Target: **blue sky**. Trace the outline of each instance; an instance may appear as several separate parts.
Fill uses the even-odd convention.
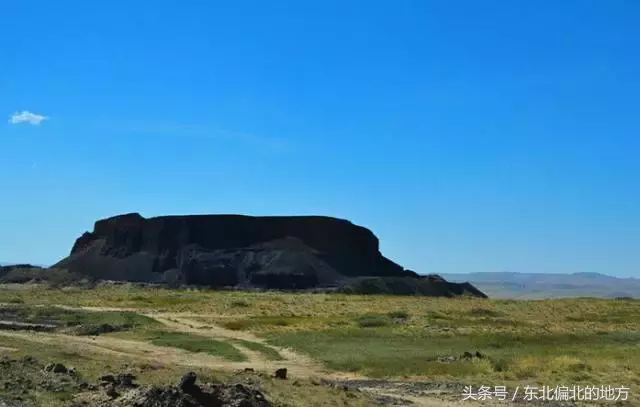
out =
[[[372,229],[380,238],[383,254],[421,273],[503,271],[540,272],[594,272],[640,277],[640,51],[640,2],[632,0],[450,1],[122,1],[96,2],[32,0],[28,5],[9,0],[0,16],[0,114],[7,115],[0,127],[0,260],[51,264],[68,253],[75,239],[99,218],[136,210],[146,216],[200,213],[238,213],[260,215],[321,214],[346,218]]]

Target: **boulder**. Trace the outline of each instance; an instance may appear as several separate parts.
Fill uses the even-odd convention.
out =
[[[192,372],[187,372],[181,379],[179,383],[179,389],[187,393],[193,388],[196,382],[197,377],[196,373]]]
[[[46,365],[44,369],[46,372],[59,373],[67,373],[68,369],[62,364],[60,363],[51,363],[47,365]]]
[[[285,368],[280,368],[275,371],[275,378],[285,380],[287,379],[287,369]]]

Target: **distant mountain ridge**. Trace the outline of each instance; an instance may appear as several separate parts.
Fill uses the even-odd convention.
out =
[[[580,297],[584,296],[609,298],[624,297],[640,298],[640,279],[634,278],[619,278],[599,273],[587,272],[581,272],[569,274],[535,273],[500,272],[478,273],[446,273],[441,275],[446,279],[455,282],[468,281],[493,298],[543,298]]]
[[[47,266],[39,264],[33,264],[25,262],[12,262],[0,261],[0,267],[13,266],[27,264],[31,265],[35,267],[39,267],[46,268]]]

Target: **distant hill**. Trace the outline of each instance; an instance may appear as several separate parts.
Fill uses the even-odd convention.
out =
[[[640,298],[640,279],[630,278],[619,278],[598,273],[549,274],[539,273],[493,272],[479,273],[458,274],[450,273],[441,275],[446,279],[453,282],[469,282],[493,298],[543,298],[576,297],[584,296],[609,298],[624,297]]]
[[[0,261],[0,267],[13,266],[13,265],[22,264],[30,264],[32,263],[26,263],[24,262],[20,263],[12,262]],[[47,266],[39,264],[32,264],[34,267],[47,267]]]

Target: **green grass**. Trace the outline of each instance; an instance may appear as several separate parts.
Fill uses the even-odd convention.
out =
[[[210,338],[187,333],[159,331],[153,333],[149,341],[153,344],[159,346],[171,347],[183,349],[192,352],[197,352],[206,353],[224,358],[231,361],[241,362],[247,360],[246,356],[239,351],[234,346],[227,342],[218,341]]]
[[[390,321],[387,316],[377,315],[366,315],[358,318],[358,325],[363,328],[380,327],[386,326],[390,325]]]
[[[409,318],[409,313],[405,310],[396,310],[388,313],[387,315],[392,318],[396,318],[405,319]]]
[[[431,341],[427,343],[422,337],[415,335],[400,335],[387,328],[375,329],[364,329],[350,328],[350,329],[315,332],[297,332],[273,334],[269,335],[270,343],[280,346],[289,347],[302,351],[323,362],[330,368],[342,371],[357,372],[376,377],[411,375],[452,374],[467,374],[476,372],[477,367],[468,365],[453,366],[433,363],[440,353],[450,354],[456,346],[435,345]],[[461,353],[469,348],[467,344],[457,344]]]
[[[63,315],[63,320],[68,326],[83,325],[88,325],[107,324],[117,326],[129,327],[133,328],[145,326],[160,325],[157,321],[153,319],[137,313],[128,311],[110,311],[106,312],[84,311],[69,311]]]
[[[222,321],[221,325],[228,329],[235,330],[249,330],[253,328],[274,326],[285,327],[295,323],[295,317],[264,316],[257,316],[228,321]]]
[[[235,300],[230,303],[231,307],[238,307],[245,308],[250,307],[250,305],[247,301],[243,300]]]
[[[60,328],[82,328],[87,332],[93,327],[98,327],[102,325],[109,325],[115,330],[135,329],[141,327],[156,326],[161,325],[155,320],[131,311],[85,311],[69,310],[57,307],[49,306],[41,307],[16,305],[15,300],[12,305],[0,307],[0,319],[14,321],[31,323],[56,325]]]
[[[469,298],[442,298],[289,293],[198,290],[173,290],[132,287],[102,287],[92,290],[54,290],[38,287],[4,288],[0,285],[0,303],[11,302],[28,306],[61,304],[75,306],[94,306],[151,309],[172,312],[198,313],[197,320],[204,324],[214,324],[264,337],[271,343],[309,354],[334,369],[388,377],[414,376],[429,380],[443,379],[463,382],[482,381],[495,384],[538,382],[544,385],[556,384],[625,385],[640,393],[640,301],[628,299],[613,300],[589,298],[542,300],[492,300]],[[440,356],[458,354],[479,351],[489,357],[468,362],[441,363],[436,360]],[[125,334],[135,334],[145,329],[137,328]]]
[[[577,381],[588,379],[593,381],[604,380],[607,376],[598,374],[601,370],[614,368],[622,376],[638,383],[637,366],[640,361],[638,346],[640,342],[640,332],[616,332],[597,335],[579,334],[548,334],[526,335],[502,333],[427,336],[411,332],[403,332],[384,327],[373,329],[349,329],[306,332],[274,333],[269,336],[271,343],[300,350],[323,362],[329,367],[336,370],[357,372],[376,377],[403,376],[451,377],[486,379],[497,381],[503,380],[544,379],[544,384],[561,382],[566,379]],[[488,357],[470,362],[461,360],[451,363],[437,362],[439,356],[458,356],[467,351],[472,353],[479,351]],[[634,379],[625,375],[635,371]]]
[[[253,351],[261,353],[267,360],[278,361],[285,360],[276,349],[265,345],[261,343],[249,341],[238,339],[234,339],[230,342],[246,348]]]
[[[481,307],[473,307],[469,312],[470,315],[474,316],[495,317],[499,317],[504,315],[503,313],[495,310]]]

